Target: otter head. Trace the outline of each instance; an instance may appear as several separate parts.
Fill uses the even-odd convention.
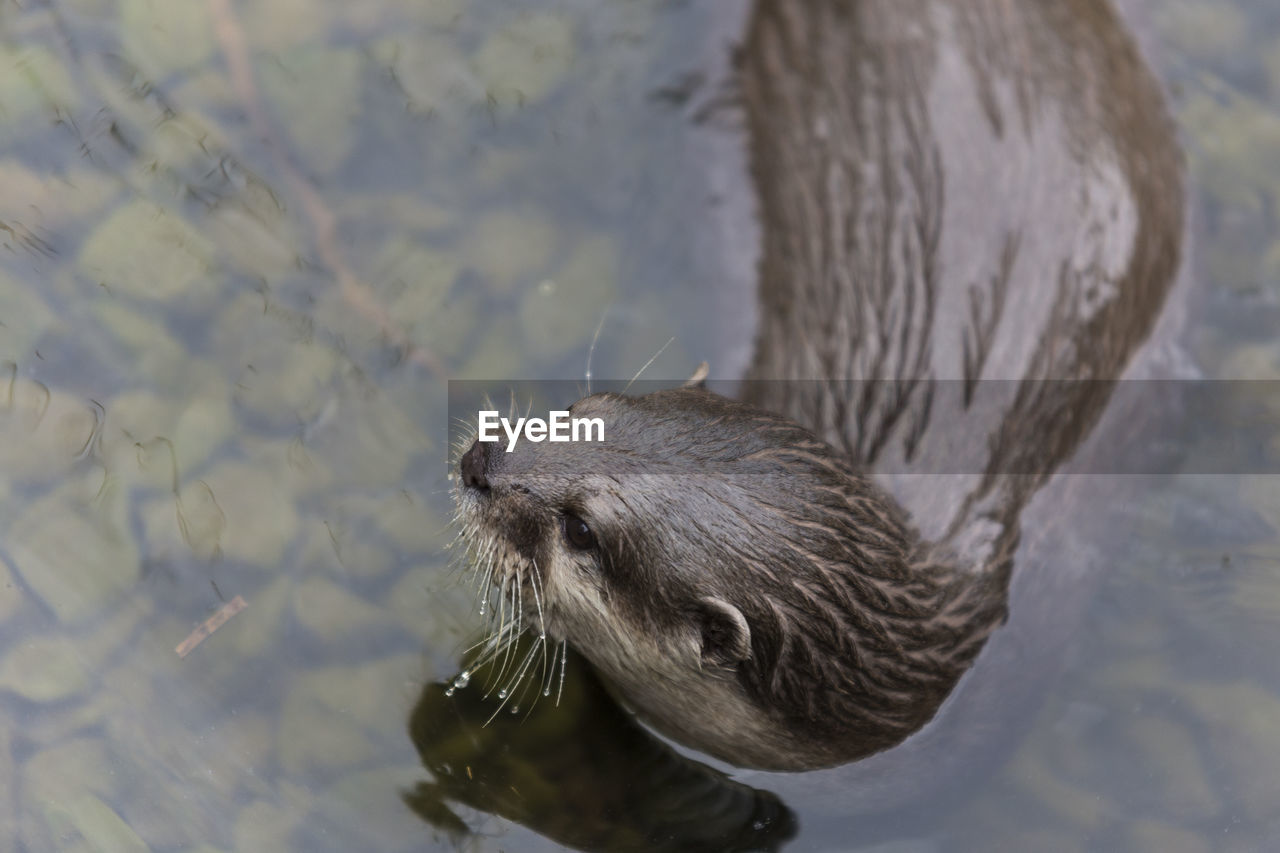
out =
[[[583,398],[570,408],[572,418],[600,418],[604,440],[558,443],[521,441],[508,453],[505,444],[475,442],[461,459],[456,496],[464,541],[527,625],[573,645],[646,720],[671,737],[737,765],[796,770],[845,762],[896,743],[929,718],[982,643],[959,622],[969,618],[967,585],[926,558],[893,502],[834,449],[789,419],[688,386],[635,397],[603,392]]]

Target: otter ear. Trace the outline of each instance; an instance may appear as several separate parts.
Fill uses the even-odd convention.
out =
[[[699,365],[689,379],[683,383],[683,387],[694,387],[704,389],[706,388],[706,382],[709,372],[709,366],[707,362],[703,360]]]
[[[723,599],[705,597],[700,599],[698,617],[700,621],[701,639],[701,658],[704,663],[725,666],[733,666],[751,657],[750,628],[741,611]]]

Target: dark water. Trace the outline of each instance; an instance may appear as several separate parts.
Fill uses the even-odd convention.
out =
[[[775,798],[691,769],[605,710],[585,669],[571,660],[561,700],[517,698],[487,727],[467,722],[499,702],[479,685],[443,695],[482,623],[461,569],[450,565],[447,378],[579,378],[603,314],[593,373],[628,378],[659,351],[645,378],[682,378],[704,357],[732,376],[745,351],[726,346],[749,316],[750,252],[727,252],[750,238],[721,213],[745,204],[728,140],[735,126],[721,23],[741,11],[654,0],[516,3],[493,0],[231,3],[220,0],[62,0],[0,8],[0,432],[0,851],[556,849],[557,843],[643,849],[695,826],[704,850],[732,842],[731,825],[805,849],[846,850],[873,843],[856,822],[806,799]],[[961,799],[938,803],[936,820],[885,819],[873,835],[881,850],[1270,850],[1280,835],[1280,484],[1274,476],[1172,469],[1136,506],[1098,596],[1028,737]],[[1279,379],[1280,15],[1263,3],[1177,2],[1154,8],[1144,20],[1186,138],[1196,199],[1193,308],[1184,341],[1208,378]],[[1235,438],[1268,460],[1280,456],[1276,410],[1242,383],[1231,392],[1261,407]],[[245,604],[183,657],[175,651],[196,628],[239,597]]]

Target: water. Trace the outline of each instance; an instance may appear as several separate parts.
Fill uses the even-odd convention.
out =
[[[561,664],[555,699],[511,693],[519,710],[480,730],[445,729],[432,684],[493,714],[499,705],[479,676],[458,676],[459,656],[482,624],[463,570],[450,566],[446,377],[582,377],[593,333],[605,318],[591,373],[628,378],[672,337],[645,377],[681,377],[731,337],[743,268],[719,270],[698,227],[721,199],[694,176],[717,128],[734,125],[699,3],[483,0],[233,3],[222,0],[64,0],[6,5],[0,13],[0,242],[0,601],[0,850],[297,850],[548,849],[551,837],[586,846],[627,846],[627,803],[660,802],[661,790],[606,797],[644,761],[668,761],[630,739],[625,719],[573,729],[595,694],[577,659]],[[909,849],[1268,850],[1280,834],[1280,569],[1280,485],[1275,478],[1185,474],[1166,483],[1117,560],[1031,733],[1005,765],[925,833],[906,822],[893,828]],[[1280,128],[1280,18],[1265,2],[1175,2],[1153,9],[1148,23],[1185,137],[1195,194],[1197,304],[1186,343],[1209,377],[1278,379]],[[850,849],[849,824],[793,799],[794,827],[774,799],[738,789],[646,817],[728,815],[798,838],[795,849]],[[503,751],[513,742],[560,745],[538,766]],[[1275,419],[1256,421],[1242,440],[1276,448]],[[539,788],[535,765],[562,786]]]

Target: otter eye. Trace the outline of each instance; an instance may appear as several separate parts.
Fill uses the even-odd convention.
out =
[[[563,529],[565,538],[570,546],[578,550],[588,550],[596,546],[595,537],[589,526],[579,517],[572,515],[565,515],[563,521]]]

